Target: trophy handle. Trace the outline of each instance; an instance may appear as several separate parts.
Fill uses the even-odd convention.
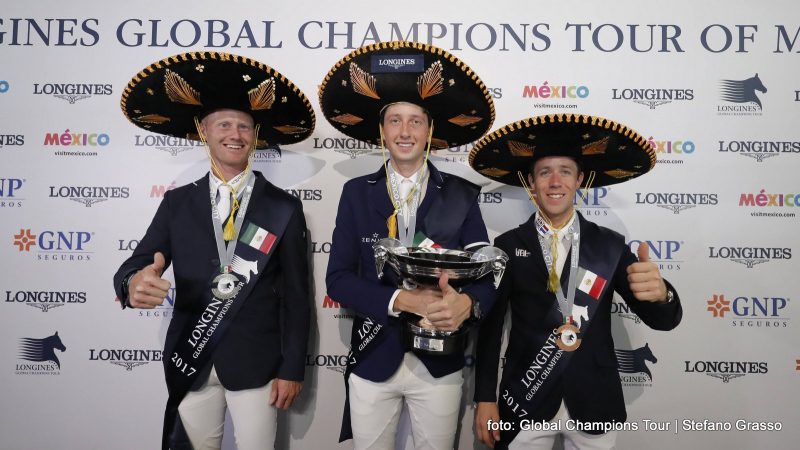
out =
[[[391,238],[383,238],[373,245],[374,255],[378,280],[382,278],[384,265],[389,257],[389,252],[402,253],[407,253],[407,249],[402,244],[399,240]]]
[[[491,270],[494,276],[494,284],[495,288],[498,288],[504,273],[508,258],[507,254],[502,250],[496,247],[490,246],[486,246],[474,252],[471,259],[475,261],[485,261],[481,275],[482,276],[486,273]]]

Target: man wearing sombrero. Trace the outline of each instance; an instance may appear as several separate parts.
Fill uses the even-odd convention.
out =
[[[306,226],[301,203],[251,169],[253,152],[258,148],[298,142],[311,135],[315,122],[313,108],[300,90],[276,70],[248,58],[216,52],[196,52],[177,55],[152,64],[133,77],[122,94],[121,109],[130,122],[149,131],[204,142],[209,156],[211,172],[201,179],[166,193],[147,231],[130,258],[123,263],[113,279],[122,307],[153,308],[163,303],[171,284],[160,276],[172,262],[176,287],[173,316],[168,329],[163,356],[169,397],[165,413],[162,449],[220,449],[226,408],[231,413],[238,449],[262,449],[274,444],[277,408],[285,409],[292,405],[302,386],[310,316]]]
[[[384,237],[398,238],[405,247],[436,246],[453,249],[475,250],[488,244],[488,236],[477,202],[479,187],[460,178],[437,170],[427,159],[429,148],[444,149],[468,143],[480,138],[494,122],[494,106],[486,87],[470,68],[449,53],[432,46],[411,42],[384,42],[357,49],[335,64],[320,87],[320,107],[331,125],[348,136],[389,150],[389,160],[374,173],[351,180],[344,185],[338,210],[326,278],[328,296],[356,312],[351,335],[351,351],[345,376],[347,398],[340,441],[353,438],[356,449],[393,449],[397,425],[404,400],[409,412],[415,449],[452,449],[458,422],[464,361],[463,350],[447,355],[414,354],[402,344],[400,312],[424,316],[434,329],[451,331],[489,311],[495,291],[488,277],[458,292],[449,285],[446,277],[439,278],[439,289],[398,289],[397,281],[378,280],[372,245]]]
[[[528,189],[536,210],[527,222],[499,236],[494,243],[511,257],[499,287],[496,305],[480,327],[476,358],[475,425],[479,439],[493,448],[551,449],[557,435],[563,435],[565,449],[613,449],[617,431],[625,428],[626,412],[610,328],[610,309],[615,291],[649,327],[659,330],[672,330],[681,321],[682,309],[675,289],[662,279],[657,266],[649,260],[647,244],[638,246],[638,262],[620,234],[588,221],[572,207],[577,189],[605,186],[630,180],[651,170],[655,163],[655,154],[644,138],[631,129],[603,118],[569,114],[557,114],[526,119],[506,126],[486,136],[470,151],[470,166],[495,181]],[[504,316],[511,307],[511,329],[499,391],[497,380]]]

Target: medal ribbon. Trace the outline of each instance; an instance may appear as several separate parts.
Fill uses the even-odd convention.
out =
[[[559,308],[564,319],[564,323],[570,323],[576,290],[580,239],[580,222],[575,218],[572,222],[567,231],[568,238],[571,242],[570,272],[568,280],[567,294],[566,297],[559,282],[554,293],[557,299]],[[555,266],[556,262],[555,257],[556,253],[551,251],[551,246],[547,245],[546,238],[547,234],[553,233],[552,246],[557,246],[557,231],[547,226],[539,211],[535,219],[535,223],[538,237],[544,260],[549,272],[555,272]]]
[[[230,271],[230,267],[234,254],[236,246],[236,241],[241,230],[243,222],[252,193],[255,177],[251,171],[248,171],[245,189],[242,200],[238,209],[242,209],[235,219],[235,231],[230,244],[226,249],[226,245],[220,230],[222,229],[222,222],[216,202],[216,192],[210,192],[210,197],[212,213],[212,219],[216,245],[219,257],[220,268],[223,273]]]

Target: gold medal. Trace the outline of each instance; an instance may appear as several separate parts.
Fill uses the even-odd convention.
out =
[[[557,330],[557,336],[558,338],[556,342],[557,346],[564,351],[571,352],[575,350],[580,346],[581,340],[579,337],[579,329],[574,325],[570,323],[560,326]]]

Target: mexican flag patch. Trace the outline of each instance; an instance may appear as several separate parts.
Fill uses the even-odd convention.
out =
[[[413,247],[432,248],[441,248],[441,246],[426,236],[420,231],[415,234],[413,241]]]
[[[272,247],[277,239],[276,235],[252,223],[248,223],[239,240],[244,243],[260,251],[265,254],[267,254],[271,251]]]
[[[578,289],[586,293],[591,297],[597,300],[601,294],[607,282],[607,280],[596,274],[588,270],[579,267],[577,273],[579,282]]]

